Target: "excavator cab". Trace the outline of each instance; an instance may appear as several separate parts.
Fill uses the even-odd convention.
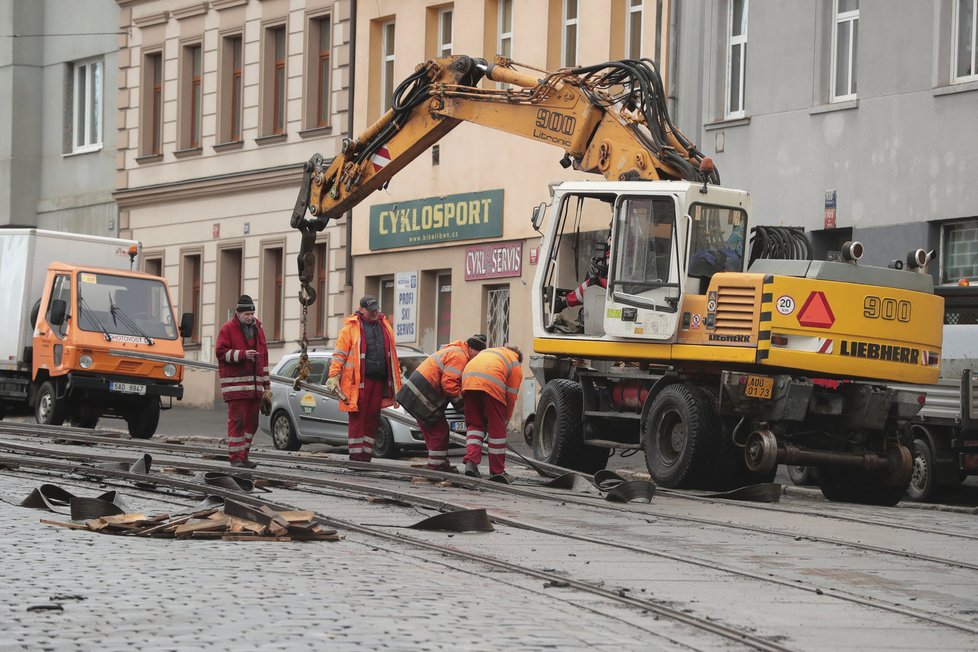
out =
[[[706,295],[714,273],[744,270],[745,245],[744,238],[747,228],[747,193],[683,182],[618,182],[578,184],[570,181],[555,189],[550,228],[545,233],[544,249],[546,254],[536,282],[542,293],[541,311],[544,337],[592,339],[634,339],[676,343],[686,295]],[[595,275],[596,261],[604,253],[607,242],[611,245],[603,276]]]

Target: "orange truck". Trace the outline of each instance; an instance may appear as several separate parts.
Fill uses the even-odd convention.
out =
[[[182,365],[127,358],[125,352],[146,353],[183,358],[183,338],[193,329],[193,315],[186,312],[178,325],[175,321],[169,289],[163,278],[134,270],[141,248],[137,241],[26,228],[2,228],[0,232],[0,310],[6,324],[0,333],[0,417],[6,409],[31,408],[38,423],[59,425],[67,421],[75,426],[94,428],[102,417],[125,419],[131,437],[149,439],[156,431],[161,411],[183,397]]]

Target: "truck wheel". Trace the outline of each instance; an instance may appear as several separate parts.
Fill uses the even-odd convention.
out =
[[[609,448],[585,446],[583,442],[583,397],[579,383],[565,379],[557,379],[547,383],[542,392],[534,420],[533,450],[535,459],[586,473],[592,473],[605,468],[610,452]]]
[[[787,465],[787,473],[793,484],[797,486],[807,486],[817,484],[817,474],[814,467],[793,465]]]
[[[279,450],[296,451],[300,449],[301,443],[296,436],[295,429],[289,416],[284,410],[280,410],[271,416],[271,433],[274,446]]]
[[[928,501],[936,498],[939,493],[935,475],[934,455],[928,442],[924,439],[916,438],[913,443],[913,468],[910,482],[906,490],[907,495],[911,500],[921,502]]]
[[[882,506],[894,506],[900,501],[906,488],[902,486],[890,486],[885,483],[884,476],[877,473],[867,473],[856,469],[840,467],[825,467],[818,467],[818,475],[822,494],[829,500],[835,502],[847,502],[859,504]]]
[[[132,410],[126,418],[130,435],[132,438],[145,439],[151,438],[155,433],[158,426],[160,414],[160,405],[158,399],[139,405]]]
[[[57,398],[57,392],[54,384],[50,381],[45,381],[41,386],[36,397],[35,404],[35,416],[37,423],[48,425],[62,425],[67,417],[67,400]]]
[[[70,419],[70,424],[74,427],[89,429],[93,429],[97,426],[99,419],[98,417],[93,418],[89,417],[88,418],[82,417],[74,417]]]
[[[374,457],[390,459],[397,457],[398,451],[391,427],[387,420],[382,418],[379,422],[378,428],[375,434],[374,449]]]
[[[678,383],[666,387],[657,395],[653,402],[644,426],[645,451],[647,466],[654,481],[664,487],[673,488],[690,487],[704,479],[709,461],[708,437],[718,429],[715,407],[711,404],[709,395],[695,386]]]

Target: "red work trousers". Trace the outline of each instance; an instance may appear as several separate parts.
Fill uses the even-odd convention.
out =
[[[464,392],[464,409],[467,435],[464,462],[471,462],[478,466],[481,462],[483,441],[488,435],[488,451],[490,476],[505,473],[507,431],[506,433],[506,406],[485,392],[474,390]]]
[[[431,469],[436,469],[440,470],[449,466],[447,455],[447,451],[449,440],[449,426],[446,419],[443,418],[434,425],[430,427],[420,423],[421,431],[428,450],[428,456],[427,467]]]
[[[227,400],[228,412],[228,433],[227,437],[229,462],[247,460],[253,439],[258,427],[258,419],[260,403],[260,398],[244,398]]]
[[[379,380],[363,377],[357,399],[357,411],[348,413],[348,436],[349,460],[371,462],[374,447],[375,435],[379,426],[381,407],[386,380]]]

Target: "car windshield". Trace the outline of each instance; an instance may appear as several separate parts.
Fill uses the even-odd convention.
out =
[[[427,357],[425,355],[409,354],[400,355],[399,353],[398,358],[402,373],[402,379],[408,378]]]

